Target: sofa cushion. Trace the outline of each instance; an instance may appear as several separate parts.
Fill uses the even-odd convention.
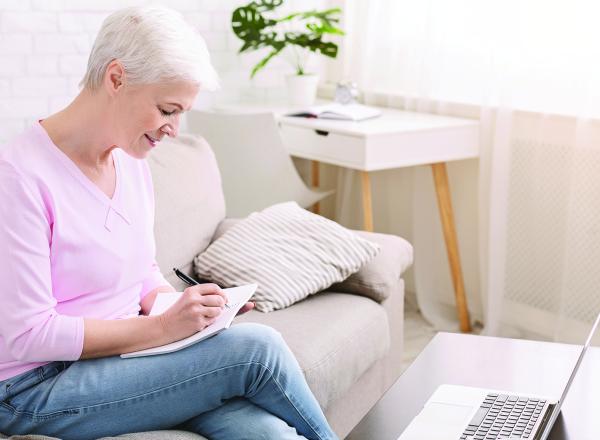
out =
[[[398,236],[364,231],[354,231],[366,239],[379,245],[381,250],[373,259],[361,267],[358,272],[354,273],[344,280],[331,286],[329,290],[352,293],[369,297],[378,302],[385,300],[396,288],[398,282],[405,270],[409,268],[413,261],[413,247],[409,242]]]
[[[297,303],[292,307],[266,314],[255,311],[249,312],[236,318],[233,325],[243,322],[256,322],[271,326],[281,333],[298,360],[310,387],[320,404],[325,409],[333,402],[345,394],[372,365],[388,353],[390,343],[390,339],[387,315],[384,308],[369,298],[341,293],[327,292],[307,298]]]
[[[189,273],[192,261],[195,255],[207,247],[218,225],[225,218],[225,204],[218,167],[213,153],[208,144],[199,136],[181,135],[174,140],[166,139],[157,146],[147,158],[151,170],[154,186],[156,206],[155,211],[155,234],[157,250],[157,261],[162,272],[172,284],[179,285],[177,278],[173,275],[172,268],[178,267]]]
[[[225,287],[237,286],[257,282],[258,287],[253,297],[257,309],[266,312],[284,308],[310,295],[317,293],[346,278],[375,256],[379,250],[379,246],[362,238],[353,232],[332,221],[303,209],[295,201],[277,204],[252,214],[232,227],[194,260],[195,271],[200,278],[212,281]]]

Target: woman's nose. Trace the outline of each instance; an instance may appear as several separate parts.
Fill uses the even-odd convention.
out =
[[[161,131],[170,137],[176,137],[177,133],[176,129],[173,126],[173,124],[169,124],[162,127],[161,126]]]
[[[179,129],[180,120],[179,119],[179,115],[178,115],[172,120],[174,121],[164,125],[161,129],[164,133],[173,138],[177,137]]]

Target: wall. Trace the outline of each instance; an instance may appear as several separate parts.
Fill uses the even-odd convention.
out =
[[[0,145],[35,121],[64,108],[78,93],[78,84],[85,70],[88,55],[97,32],[104,18],[111,12],[121,7],[148,4],[145,0],[0,0]],[[215,65],[222,79],[222,90],[215,94],[201,93],[195,106],[202,107],[216,101],[234,101],[239,99],[276,100],[285,98],[284,75],[292,70],[284,59],[277,59],[251,81],[248,76],[252,66],[261,58],[262,53],[238,55],[237,51],[241,44],[230,29],[231,12],[238,6],[249,2],[236,0],[170,0],[151,3],[167,5],[183,13],[186,19],[204,36]],[[325,0],[287,0],[282,12],[309,9],[325,4]]]

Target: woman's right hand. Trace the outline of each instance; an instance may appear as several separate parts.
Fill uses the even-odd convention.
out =
[[[167,336],[174,341],[182,339],[202,330],[207,326],[213,323],[220,314],[227,301],[226,294],[215,284],[201,284],[186,288],[178,301],[162,314],[159,316],[162,327]]]

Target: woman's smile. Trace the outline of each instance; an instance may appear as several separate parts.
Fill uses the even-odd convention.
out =
[[[152,137],[147,134],[144,134],[144,135],[151,147],[155,147],[158,142],[160,142],[160,139],[157,139]]]

